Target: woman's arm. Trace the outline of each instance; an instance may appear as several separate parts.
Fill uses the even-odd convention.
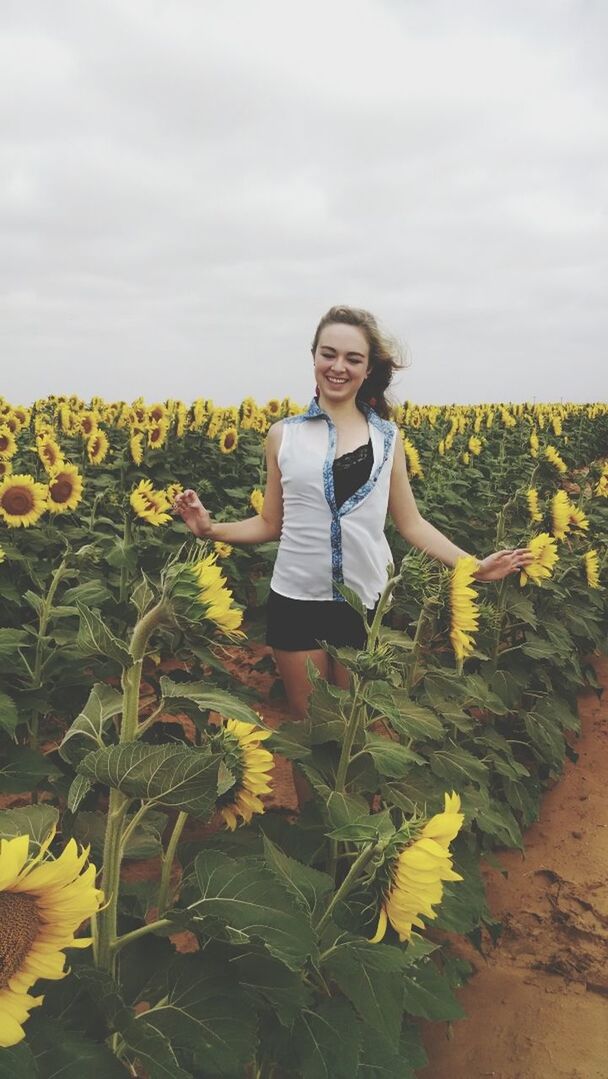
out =
[[[183,518],[188,527],[197,537],[234,544],[260,544],[280,538],[283,512],[282,487],[277,457],[281,439],[279,422],[269,429],[266,440],[267,479],[262,512],[254,517],[234,522],[212,522],[209,513],[192,490],[188,490],[177,496],[173,505],[176,510]]]
[[[451,567],[456,564],[457,559],[469,554],[457,546],[420,514],[409,482],[404,448],[401,436],[397,434],[390,484],[388,510],[399,533],[406,541]],[[483,559],[477,559],[479,567],[475,577],[478,581],[497,580],[532,562],[532,556],[527,548],[503,550],[492,554]]]

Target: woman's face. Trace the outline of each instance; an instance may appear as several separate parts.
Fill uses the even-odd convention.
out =
[[[320,334],[314,357],[314,373],[322,395],[329,401],[337,401],[355,398],[369,370],[369,346],[365,334],[357,327],[341,323],[335,323],[324,327]]]

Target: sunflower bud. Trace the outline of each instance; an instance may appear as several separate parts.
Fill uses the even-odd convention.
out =
[[[241,639],[247,635],[238,628],[242,623],[243,611],[234,605],[232,593],[227,586],[228,582],[216,562],[217,556],[215,552],[202,557],[190,560],[184,563],[174,562],[165,570],[164,579],[165,594],[171,603],[174,615],[178,624],[209,622],[231,639]]]

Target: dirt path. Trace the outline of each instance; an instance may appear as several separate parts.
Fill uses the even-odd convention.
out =
[[[600,700],[591,689],[578,696],[582,730],[579,740],[569,739],[579,756],[577,763],[567,762],[562,779],[543,797],[540,819],[525,835],[525,857],[511,850],[498,853],[508,875],[505,879],[498,870],[485,869],[490,911],[505,927],[496,947],[485,941],[485,957],[462,941],[456,949],[474,964],[475,975],[457,994],[469,1018],[450,1024],[425,1024],[424,1037],[430,1065],[418,1074],[424,1079],[608,1079],[608,772],[608,693]],[[599,681],[608,688],[608,657],[591,657]]]

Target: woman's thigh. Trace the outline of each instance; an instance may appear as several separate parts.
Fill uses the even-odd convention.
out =
[[[294,718],[301,719],[306,718],[308,701],[312,688],[306,669],[306,659],[310,659],[324,679],[329,680],[330,670],[330,656],[325,650],[320,649],[301,651],[290,651],[273,648],[273,653],[278,670],[284,685],[291,712]]]

